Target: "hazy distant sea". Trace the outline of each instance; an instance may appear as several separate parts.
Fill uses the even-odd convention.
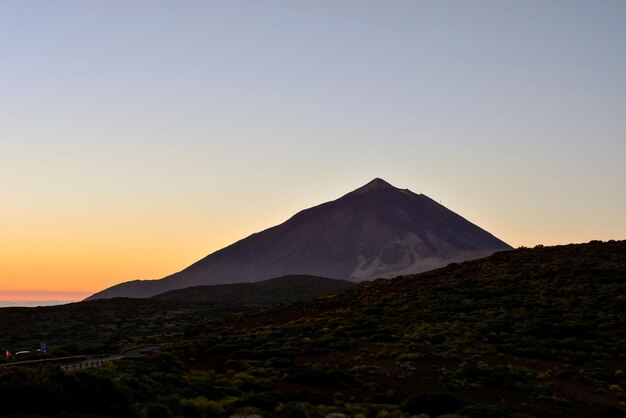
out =
[[[29,307],[48,306],[59,305],[72,303],[76,301],[66,301],[50,300],[48,301],[0,301],[0,308],[9,307]]]

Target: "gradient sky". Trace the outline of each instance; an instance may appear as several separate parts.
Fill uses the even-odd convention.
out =
[[[376,177],[429,196],[516,247],[626,238],[626,3],[622,1],[439,1],[330,1],[27,1],[0,1],[0,299],[77,299],[121,281],[163,277],[245,236],[281,222],[299,210],[338,197]]]

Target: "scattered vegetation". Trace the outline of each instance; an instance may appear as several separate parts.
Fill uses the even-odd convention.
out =
[[[626,351],[626,241],[550,247],[524,248],[418,275],[377,281],[305,303],[301,302],[223,317],[194,311],[195,322],[175,344],[150,357],[111,362],[102,367],[68,373],[52,367],[25,369],[9,367],[0,368],[0,391],[3,395],[2,412],[7,415],[23,413],[45,415],[74,414],[128,417],[223,417],[238,416],[287,417],[520,417],[626,417]]]
[[[0,349],[3,354],[7,350],[13,352],[38,350],[40,342],[48,343],[48,357],[68,355],[102,353],[115,353],[125,348],[143,344],[176,342],[183,338],[186,328],[212,317],[221,317],[226,313],[243,312],[246,308],[222,305],[219,309],[210,305],[186,304],[155,300],[118,298],[107,300],[99,300],[56,306],[33,308],[0,308]],[[39,354],[32,353],[21,357],[23,359],[43,357]],[[5,360],[1,357],[0,364]]]

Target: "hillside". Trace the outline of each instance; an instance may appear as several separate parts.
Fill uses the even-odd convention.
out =
[[[487,258],[463,263],[421,274],[368,283],[309,302],[262,309],[233,317],[214,317],[187,330],[185,340],[152,358],[127,360],[69,375],[27,370],[10,376],[0,369],[0,391],[8,395],[1,408],[8,413],[12,411],[99,413],[114,416],[188,416],[227,417],[234,414],[270,417],[325,417],[332,413],[353,417],[407,417],[424,413],[433,416],[449,413],[472,417],[580,417],[603,418],[626,417],[626,354],[626,240],[503,251]],[[35,388],[41,399],[54,393],[55,404],[31,403]],[[23,383],[19,392],[8,384],[19,378]]]
[[[352,282],[306,276],[291,276],[256,283],[197,287],[170,292],[149,299],[123,298],[102,299],[61,305],[30,308],[22,307],[0,308],[0,352],[11,351],[36,350],[41,342],[46,342],[51,355],[58,356],[70,354],[113,353],[134,345],[179,342],[187,328],[210,318],[223,318],[231,314],[241,313],[257,307],[307,300],[355,286]]]
[[[347,281],[309,276],[287,276],[253,283],[241,283],[237,284],[197,286],[166,292],[152,297],[151,299],[189,303],[198,303],[218,305],[243,306],[261,306],[308,300],[347,289],[356,285]]]
[[[259,385],[276,392],[276,402],[288,399],[335,405],[352,399],[366,411],[372,404],[401,405],[404,412],[436,414],[456,412],[471,416],[603,417],[625,416],[626,316],[626,241],[620,241],[516,250],[418,275],[389,280],[381,280],[306,304],[296,304],[280,309],[270,309],[235,321],[213,322],[195,330],[204,354],[185,364],[192,369],[214,368],[222,372],[220,359],[229,361],[229,368],[239,368]],[[238,379],[235,375],[230,381],[236,386]]]
[[[214,317],[223,317],[227,313],[241,312],[247,308],[237,306],[189,304],[148,299],[113,298],[108,299],[44,307],[22,307],[0,308],[0,352],[28,350],[36,350],[41,342],[46,342],[50,355],[59,356],[74,354],[113,353],[130,346],[155,342],[160,343],[179,341],[183,336],[185,329],[195,323]]]
[[[364,186],[338,199],[300,212],[282,224],[252,235],[208,256],[179,272],[159,280],[138,280],[122,283],[92,295],[89,299],[120,297],[149,297],[171,290],[193,286],[253,282],[290,275],[309,275],[355,281],[363,281],[426,271],[445,266],[450,263],[480,258],[511,247],[489,233],[424,195],[397,188],[380,179],[375,179]]]

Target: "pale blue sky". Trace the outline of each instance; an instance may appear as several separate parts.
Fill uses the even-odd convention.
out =
[[[124,240],[162,260],[182,247],[163,275],[244,236],[283,221],[295,211],[337,197],[379,176],[395,185],[426,194],[515,246],[626,238],[626,1],[305,1],[0,1],[0,192],[4,198],[0,210],[1,248],[37,254],[37,233],[51,233],[51,239],[82,245],[85,236]],[[105,251],[115,261],[114,246]],[[161,273],[146,270],[145,278]],[[114,277],[113,283],[133,277]]]

